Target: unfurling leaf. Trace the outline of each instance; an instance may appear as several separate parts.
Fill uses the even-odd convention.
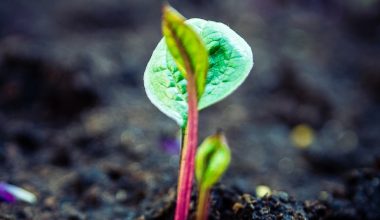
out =
[[[227,26],[221,23],[199,19],[189,19],[185,23],[189,25],[200,37],[206,47],[208,54],[209,65],[206,80],[206,85],[203,93],[198,103],[198,108],[203,109],[219,101],[227,96],[235,90],[245,80],[253,66],[252,52],[250,46],[236,33]],[[186,79],[182,73],[184,67],[177,63],[169,51],[168,46],[163,38],[155,49],[144,73],[144,85],[148,96],[152,103],[164,113],[177,122],[180,126],[184,126],[187,118],[187,91],[186,87],[187,83]],[[193,63],[198,56],[197,52],[192,59]],[[191,56],[194,56],[194,52],[190,52]],[[188,48],[191,46],[186,44]]]
[[[201,187],[208,188],[214,185],[221,177],[228,167],[231,159],[231,154],[225,138],[222,133],[218,132],[217,134],[207,137],[204,141],[200,146],[197,151],[195,164],[196,166],[195,170],[196,178]]]
[[[195,82],[197,89],[197,95],[198,99],[202,96],[205,86],[206,75],[208,70],[208,54],[205,46],[198,34],[193,29],[191,26],[185,23],[185,18],[170,6],[164,6],[162,24],[163,34],[168,48],[180,72],[188,79],[187,75],[191,74],[195,76]]]

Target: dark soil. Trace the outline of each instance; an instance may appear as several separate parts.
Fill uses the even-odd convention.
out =
[[[372,169],[366,169],[359,171],[354,171],[348,175],[346,182],[346,186],[343,191],[339,191],[334,193],[334,197],[328,201],[328,205],[331,210],[329,214],[327,219],[380,219],[380,214],[379,210],[380,204],[380,172]]]
[[[39,201],[35,204],[0,202],[0,219],[76,220],[81,219],[170,219],[173,214],[178,162],[177,125],[153,106],[145,95],[142,78],[147,61],[160,38],[160,1],[136,0],[94,0],[40,1],[0,1],[0,180],[22,187],[36,194]],[[200,141],[218,128],[225,130],[232,153],[231,166],[219,185],[212,192],[211,219],[380,219],[380,182],[379,169],[374,167],[380,157],[380,64],[378,60],[380,53],[380,1],[287,1],[283,0],[253,1],[178,0],[171,3],[187,17],[198,17],[224,22],[246,39],[253,48],[255,67],[245,83],[233,95],[200,113]],[[291,139],[293,128],[300,124],[307,124],[315,134],[312,144],[306,148],[296,147]],[[275,194],[257,199],[255,192],[256,185],[268,185]],[[197,196],[194,190],[192,206]]]
[[[257,198],[249,194],[243,194],[240,190],[227,188],[223,186],[220,186],[213,189],[211,197],[211,204],[209,216],[209,219],[215,220],[224,219],[321,219],[326,216],[326,207],[321,203],[317,201],[313,201],[297,202],[285,192],[277,192],[273,195],[265,196],[262,198]],[[150,213],[140,219],[151,219],[160,220],[173,219],[174,213],[174,207],[175,203],[172,201],[171,203],[161,206],[165,209],[157,209],[154,213]],[[193,208],[190,218],[193,219],[195,215]],[[194,194],[192,204],[194,205],[196,198]]]
[[[215,220],[228,219],[263,219],[267,220],[282,219],[286,220],[295,219],[299,220],[310,219],[325,219],[329,220],[348,219],[368,219],[375,220],[380,218],[380,213],[378,209],[380,204],[380,171],[373,169],[364,169],[362,170],[356,170],[346,176],[345,186],[325,195],[318,200],[310,200],[300,201],[288,195],[286,192],[278,191],[273,192],[273,194],[258,198],[251,194],[245,193],[236,187],[217,186],[212,190],[211,194],[209,219]],[[147,211],[147,213],[139,219],[165,220],[173,219],[175,206],[175,202],[174,187],[168,191],[167,196],[161,199],[156,199],[162,202]],[[196,201],[196,193],[192,198],[192,203],[191,218],[194,218],[195,214],[194,205]]]

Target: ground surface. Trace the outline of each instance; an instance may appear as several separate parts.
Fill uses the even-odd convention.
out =
[[[178,129],[175,123],[158,111],[149,101],[144,92],[142,78],[145,66],[160,37],[160,1],[130,0],[126,1],[74,0],[55,2],[43,0],[38,3],[20,0],[0,2],[0,180],[27,188],[39,197],[37,205],[0,203],[0,219],[132,219],[155,212],[162,206],[172,207],[178,160],[178,156],[164,150],[176,135]],[[353,202],[375,195],[379,190],[377,174],[370,174],[369,183],[362,176],[360,182],[374,188],[358,198],[346,195],[344,190],[364,190],[345,185],[343,176],[359,168],[373,167],[380,155],[380,106],[379,19],[379,1],[286,1],[282,0],[260,1],[217,1],[194,0],[190,1],[173,1],[174,5],[187,17],[197,17],[224,22],[244,37],[253,48],[255,67],[245,83],[233,95],[201,113],[200,129],[201,139],[214,132],[216,128],[224,128],[233,153],[231,167],[222,181],[226,191],[245,207],[250,207],[238,196],[248,193],[254,194],[257,184],[264,184],[277,191],[284,191],[303,206],[305,201],[315,201],[324,196],[340,195],[343,201],[324,205],[328,211],[341,206],[342,213],[335,212],[336,216],[376,219],[379,214],[373,209],[364,211]],[[315,138],[311,146],[305,149],[295,148],[290,139],[291,130],[298,124],[306,124],[314,130]],[[297,210],[301,206],[291,206]]]

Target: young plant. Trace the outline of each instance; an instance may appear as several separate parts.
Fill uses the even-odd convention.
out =
[[[196,175],[196,178],[198,182],[199,191],[196,220],[207,220],[210,190],[213,185],[218,182],[221,177],[228,167],[231,159],[231,154],[225,137],[220,131],[215,134],[205,139],[203,143],[199,147],[196,156],[196,167],[195,171]]]
[[[166,4],[163,8],[162,27],[164,37],[157,45],[147,65],[144,75],[144,84],[147,95],[153,104],[160,110],[178,123],[182,132],[182,138],[179,174],[177,193],[176,220],[187,220],[194,172],[194,162],[198,138],[198,111],[207,107],[221,100],[234,91],[247,77],[253,65],[251,49],[245,41],[232,30],[224,24],[200,19],[193,19],[187,20],[175,10]]]

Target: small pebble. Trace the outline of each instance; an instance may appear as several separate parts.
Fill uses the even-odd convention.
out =
[[[285,202],[286,204],[289,200],[289,196],[288,193],[281,191],[277,192],[276,194],[279,198],[281,201],[281,202]]]
[[[244,207],[241,203],[237,202],[235,203],[234,204],[232,208],[234,213],[236,214],[240,209],[244,208]]]
[[[256,188],[256,193],[257,197],[261,197],[260,198],[271,194],[271,190],[268,186],[264,185],[258,185]]]
[[[118,202],[125,202],[127,200],[128,196],[127,192],[124,190],[120,190],[116,193],[115,197]]]
[[[57,203],[56,199],[52,196],[48,197],[44,200],[44,206],[48,208],[51,208],[52,209],[56,207]]]

